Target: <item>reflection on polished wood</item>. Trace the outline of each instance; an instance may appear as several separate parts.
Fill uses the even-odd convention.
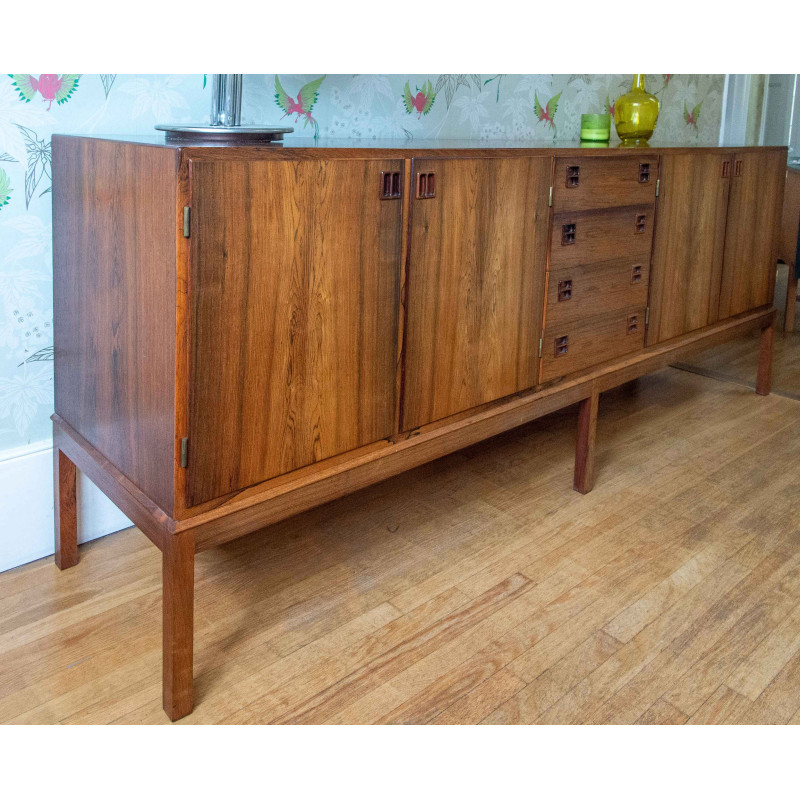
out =
[[[793,331],[795,319],[798,290],[798,281],[794,267],[796,258],[800,225],[800,172],[795,168],[786,170],[786,180],[782,216],[778,238],[777,257],[791,268],[787,272],[787,292],[785,306],[784,331],[789,332]]]
[[[600,723],[800,723],[800,403],[775,395],[760,398],[747,389],[669,368],[601,395],[596,460],[603,480],[585,497],[570,489],[576,410],[563,411],[237,541],[196,555],[195,632],[195,711],[181,723],[237,722]],[[78,566],[59,574],[48,558],[0,575],[0,720],[4,722],[167,723],[161,707],[161,553],[134,530],[83,545]]]
[[[685,365],[717,379],[734,381],[754,388],[754,370],[757,364],[759,345],[759,333],[755,331],[750,334],[714,347],[701,354],[685,360]],[[772,382],[772,391],[800,399],[800,331],[785,332],[783,315],[786,304],[784,291],[787,285],[787,265],[778,265],[776,287],[775,306],[777,311],[776,328],[773,351]]]

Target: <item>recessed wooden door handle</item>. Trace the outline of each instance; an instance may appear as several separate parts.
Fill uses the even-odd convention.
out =
[[[727,159],[722,164],[722,177],[729,177],[730,171],[730,163]]]
[[[384,172],[381,173],[380,195],[381,199],[399,199],[402,195],[402,184],[400,172],[395,171],[389,172]]]
[[[421,173],[417,173],[417,180],[416,197],[419,199],[431,199],[435,197],[436,181],[434,172],[425,173]]]
[[[580,178],[580,166],[568,166],[566,169],[566,188],[574,188],[579,186]]]
[[[741,177],[743,169],[743,164],[742,160],[737,159],[734,164],[734,177]]]

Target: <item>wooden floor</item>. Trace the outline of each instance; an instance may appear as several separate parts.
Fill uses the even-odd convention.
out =
[[[744,388],[671,368],[604,395],[600,403],[597,488],[584,497],[571,490],[576,411],[568,409],[355,495],[198,557],[196,603],[196,710],[180,723],[479,723],[800,723],[800,403],[780,396],[758,397]],[[0,575],[0,721],[20,723],[168,723],[161,708],[160,553],[134,529],[81,547],[81,564],[60,575],[49,558]]]

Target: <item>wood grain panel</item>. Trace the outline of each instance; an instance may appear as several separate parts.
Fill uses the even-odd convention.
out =
[[[407,340],[403,428],[407,430],[535,385],[538,366],[538,343],[545,278],[549,187],[551,159],[522,157],[504,159],[414,160],[414,173],[435,173],[435,198],[413,200],[411,244],[408,277]]]
[[[53,136],[53,185],[55,412],[88,441],[140,489],[169,514],[173,508],[174,389],[176,325],[175,301],[176,281],[174,213],[178,154],[173,150],[88,139]]]
[[[645,317],[645,307],[640,305],[564,325],[547,323],[543,337],[541,380],[546,381],[567,375],[640,350],[644,347]],[[632,323],[635,316],[636,329],[630,332],[628,328]]]
[[[658,178],[659,156],[646,152],[638,154],[600,158],[591,156],[556,158],[553,183],[553,207],[555,211],[580,210],[626,206],[638,204],[651,204],[655,199],[656,182]]]
[[[547,326],[567,324],[603,313],[616,311],[633,306],[647,306],[649,265],[647,256],[636,259],[626,257],[595,263],[577,265],[573,267],[551,271],[548,280],[546,322]],[[563,296],[565,292],[569,293],[568,297]]]
[[[734,155],[731,151],[706,154],[664,155],[661,161],[661,189],[657,204],[657,224],[654,238],[650,284],[650,320],[647,337],[648,345],[671,339],[716,321],[723,257],[728,196]]]
[[[553,213],[552,230],[552,241],[550,253],[550,270],[559,269],[623,256],[630,257],[649,257],[654,224],[654,206],[653,204],[610,209]],[[636,223],[643,218],[644,230],[640,231]],[[570,240],[568,226],[575,226],[572,230],[574,238]]]
[[[719,318],[723,319],[773,302],[777,255],[777,241],[782,209],[786,165],[784,153],[771,151],[757,152],[737,152],[730,191],[719,309]]]
[[[190,407],[188,486],[189,504],[202,502],[391,435],[394,429],[401,241],[402,200],[380,200],[381,171],[404,171],[402,160],[283,161],[191,162],[193,307],[192,388]]]

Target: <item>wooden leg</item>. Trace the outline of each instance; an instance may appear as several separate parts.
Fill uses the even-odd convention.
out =
[[[758,367],[756,383],[756,393],[760,395],[769,395],[771,388],[771,381],[773,354],[774,332],[774,317],[772,323],[763,329],[761,333],[758,361]]]
[[[54,445],[54,499],[55,563],[59,569],[63,570],[76,565],[78,561],[77,532],[77,499],[76,494],[77,470],[75,465],[58,447]]]
[[[578,429],[574,474],[574,490],[586,495],[593,488],[594,480],[594,458],[596,427],[599,398],[599,393],[593,391],[591,396],[581,401],[579,406]]]
[[[789,272],[787,286],[787,293],[785,311],[785,316],[784,331],[788,333],[792,332],[794,328],[796,307],[798,291],[798,280],[795,276],[795,269],[793,265],[789,265]]]
[[[162,556],[163,570],[163,707],[170,719],[175,721],[189,714],[193,707],[193,643],[194,565],[195,546],[193,531],[167,536]]]

